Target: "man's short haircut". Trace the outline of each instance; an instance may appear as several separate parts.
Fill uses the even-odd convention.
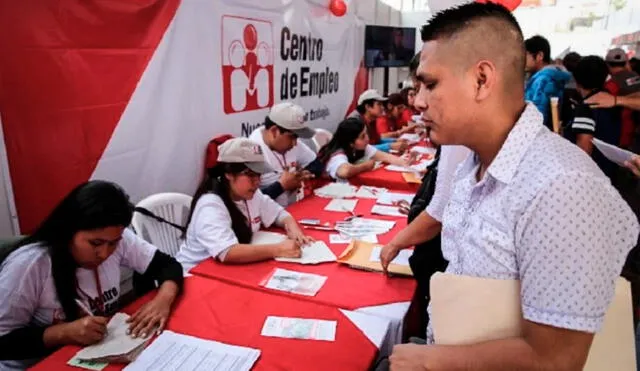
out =
[[[598,56],[586,56],[581,59],[573,73],[576,83],[585,89],[591,90],[603,88],[609,72],[604,59]]]
[[[564,66],[569,72],[573,73],[577,65],[581,59],[581,55],[575,52],[570,52],[564,57],[562,62]]]
[[[415,76],[420,62],[420,52],[419,52],[415,54],[409,63],[409,75],[411,76]]]
[[[450,8],[436,14],[421,30],[422,42],[445,40],[444,47],[448,49],[448,54],[456,58],[454,65],[465,69],[482,60],[492,61],[504,74],[505,88],[513,87],[518,88],[524,84],[525,55],[522,31],[517,21],[511,12],[503,6],[492,2],[482,3],[473,2],[456,7]]]
[[[530,38],[525,41],[525,48],[528,53],[534,56],[541,52],[542,52],[543,56],[543,60],[546,64],[551,62],[551,50],[550,45],[547,39],[539,35],[537,35]]]

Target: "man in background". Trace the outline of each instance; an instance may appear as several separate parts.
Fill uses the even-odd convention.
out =
[[[629,96],[640,92],[640,76],[630,69],[628,58],[624,50],[620,48],[614,48],[607,53],[605,60],[608,67],[611,78],[605,83],[605,90],[616,97]],[[636,146],[634,147],[635,132],[640,124],[640,114],[628,108],[622,108],[622,122],[619,146],[629,149],[640,149]]]
[[[551,129],[552,125],[550,105],[550,98],[555,97],[562,98],[565,85],[571,80],[571,75],[558,66],[551,64],[551,52],[549,42],[543,37],[538,35],[525,40],[526,59],[525,71],[531,75],[525,86],[525,100],[533,102],[538,109],[543,115],[545,125]]]
[[[317,160],[315,152],[303,143],[298,141],[298,138],[311,138],[316,132],[307,126],[304,119],[305,113],[303,108],[290,102],[283,102],[273,106],[265,120],[263,127],[256,128],[248,138],[261,145],[266,162],[275,170],[273,172],[262,174],[260,181],[260,190],[284,207],[296,201],[297,193],[301,187],[302,181],[321,176],[324,166]]]

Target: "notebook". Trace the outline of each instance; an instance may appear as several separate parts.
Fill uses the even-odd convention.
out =
[[[79,351],[75,356],[78,360],[85,361],[112,363],[128,363],[134,360],[142,351],[152,336],[145,338],[134,338],[126,333],[130,326],[126,322],[130,315],[123,313],[116,313],[111,319],[107,325],[107,335],[100,343],[86,347]]]

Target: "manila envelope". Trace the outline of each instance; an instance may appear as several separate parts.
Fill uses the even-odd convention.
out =
[[[336,262],[348,265],[354,268],[378,272],[382,272],[383,270],[380,262],[374,262],[370,261],[371,252],[374,247],[379,245],[356,240],[351,242],[338,258]],[[413,276],[411,269],[409,266],[390,264],[387,271],[392,274],[407,276]]]

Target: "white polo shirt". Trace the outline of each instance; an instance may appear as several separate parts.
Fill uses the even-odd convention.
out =
[[[222,199],[216,194],[209,193],[200,197],[196,204],[191,221],[188,227],[185,239],[175,259],[182,264],[184,272],[189,270],[204,260],[211,257],[223,260],[230,247],[239,243],[238,239],[233,231],[231,217]],[[260,230],[261,226],[269,227],[275,223],[280,222],[289,215],[282,207],[269,197],[263,194],[258,190],[252,199],[247,201],[233,201],[244,216],[251,220],[251,228],[254,233]]]
[[[10,254],[0,266],[0,335],[5,335],[17,329],[30,326],[45,327],[65,321],[65,314],[58,300],[52,274],[51,260],[47,247],[39,243],[22,246]],[[97,269],[102,298],[106,314],[117,312],[120,293],[120,266],[128,267],[140,273],[145,273],[157,249],[136,235],[130,229],[125,229],[117,248]],[[95,313],[99,312],[97,283],[93,269],[77,268],[76,273],[79,299]],[[38,360],[26,360],[24,361],[0,361],[0,370],[11,369],[24,369]]]
[[[347,156],[341,151],[334,153],[330,158],[325,167],[326,172],[334,179],[340,182],[346,182],[346,179],[342,179],[337,176],[337,172],[340,167],[344,164],[348,164],[349,162]],[[358,161],[365,161],[371,159],[375,155],[378,150],[374,147],[368,144],[365,149],[364,157]]]
[[[264,127],[260,127],[253,131],[249,139],[257,143],[261,146],[266,162],[276,171],[262,174],[261,179],[261,187],[267,186],[279,180],[281,175],[286,169],[297,168],[304,168],[316,159],[316,153],[300,141],[291,149],[284,154],[277,153],[269,148],[264,141],[263,137]],[[296,201],[296,191],[286,191],[276,198],[276,202],[285,207]]]

